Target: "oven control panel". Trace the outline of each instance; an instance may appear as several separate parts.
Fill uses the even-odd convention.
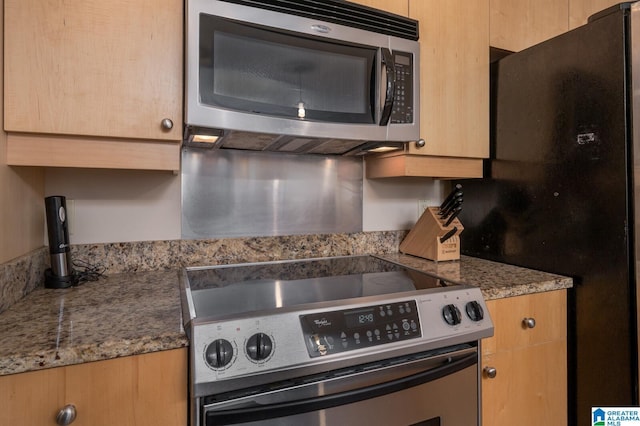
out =
[[[421,329],[417,306],[414,300],[404,301],[340,310],[301,315],[299,317],[309,356],[316,357],[402,341],[421,337]]]
[[[345,365],[386,358],[402,353],[430,350],[473,341],[493,335],[493,325],[479,288],[466,286],[433,288],[410,297],[396,297],[334,306],[326,305],[314,308],[284,310],[216,321],[205,320],[191,322],[190,351],[196,384],[207,385],[237,378],[246,378],[249,384],[264,374],[296,368],[314,367],[335,362]]]

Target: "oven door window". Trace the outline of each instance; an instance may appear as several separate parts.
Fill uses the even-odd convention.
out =
[[[376,72],[374,66],[378,50],[367,46],[334,43],[304,35],[244,24],[201,13],[200,20],[199,93],[202,104],[224,109],[272,116],[332,123],[375,123]]]

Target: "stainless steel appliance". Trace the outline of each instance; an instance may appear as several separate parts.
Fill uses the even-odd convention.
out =
[[[455,425],[479,425],[479,339],[492,335],[493,327],[479,288],[446,282],[425,273],[372,256],[349,256],[195,268],[187,268],[180,277],[185,328],[190,338],[190,359],[191,425],[209,425],[225,424],[286,425]]]
[[[493,158],[485,180],[464,182],[466,207],[460,217],[466,228],[461,237],[463,253],[574,277],[575,286],[568,291],[568,345],[569,425],[592,424],[592,407],[638,405],[638,271],[640,231],[639,212],[640,184],[640,3],[623,3],[592,16],[586,25],[535,46],[507,56],[495,63],[493,130],[494,136]]]
[[[399,148],[401,142],[419,139],[419,53],[417,21],[341,0],[305,0],[293,2],[284,0],[188,0],[186,4],[186,38],[185,143],[227,148],[325,154],[358,154],[374,148]]]

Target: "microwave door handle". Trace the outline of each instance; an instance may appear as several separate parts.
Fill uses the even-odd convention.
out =
[[[394,101],[396,80],[395,79],[395,66],[392,55],[390,50],[386,48],[381,48],[382,56],[382,62],[385,66],[386,74],[386,91],[384,104],[381,115],[380,126],[386,126],[388,123],[391,116]]]

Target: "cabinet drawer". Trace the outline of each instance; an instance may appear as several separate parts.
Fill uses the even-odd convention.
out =
[[[0,400],[4,404],[0,413],[0,425],[55,426],[57,413],[64,407],[77,414],[71,426],[126,425],[181,426],[187,423],[187,348],[171,350],[35,371],[12,375],[0,376]]]
[[[529,346],[551,341],[566,340],[566,290],[546,292],[486,301],[487,306],[494,324],[494,336],[482,341],[483,354],[487,354]],[[526,322],[529,318],[536,322],[531,329]]]

